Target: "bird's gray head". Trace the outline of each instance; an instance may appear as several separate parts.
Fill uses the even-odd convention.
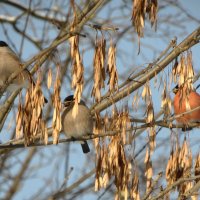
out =
[[[4,41],[0,41],[0,47],[8,47],[8,44],[5,42]]]
[[[71,96],[67,96],[64,100],[63,103],[65,108],[66,107],[67,107],[74,103],[74,99],[75,100],[73,95],[69,95]],[[79,104],[85,105],[84,101],[82,99]]]

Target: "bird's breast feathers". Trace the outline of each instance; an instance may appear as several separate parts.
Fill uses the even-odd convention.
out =
[[[78,137],[92,133],[93,129],[93,124],[92,117],[90,113],[90,111],[87,107],[80,105],[78,107],[78,112],[76,116],[74,118],[72,115],[72,109],[68,110],[64,110],[63,115],[63,127],[64,131],[68,137],[69,136]]]

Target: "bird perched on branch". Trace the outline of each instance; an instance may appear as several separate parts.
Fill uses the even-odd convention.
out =
[[[200,95],[196,92],[194,90],[190,91],[188,95],[184,94],[185,90],[183,88],[181,91],[177,85],[173,90],[174,94],[175,92],[174,103],[174,109],[175,115],[178,115],[190,110],[194,109],[200,106]],[[187,114],[182,114],[184,115],[177,118],[176,117],[177,122],[186,125],[190,122],[200,122],[200,109],[198,109],[196,110],[191,112]],[[190,130],[193,128],[189,128],[186,127],[181,129],[184,131]],[[187,100],[190,108],[188,110],[187,107]]]
[[[14,79],[8,87],[8,91],[12,92],[16,90],[16,89],[25,88],[29,88],[32,82],[32,77],[29,71],[27,70],[26,69],[21,71],[21,64],[20,60],[16,54],[11,49],[6,42],[2,41],[0,41],[0,86],[2,86],[14,72],[19,72],[19,74]]]
[[[6,42],[2,41],[0,41],[0,87],[4,85],[8,79],[13,73],[17,72],[19,73],[12,81],[9,85],[7,89],[8,91],[12,92],[18,89],[26,88],[30,88],[31,84],[35,86],[32,76],[28,70],[26,69],[22,69],[22,65],[20,60],[19,58],[11,48],[10,49],[8,45]],[[44,96],[44,100],[46,104],[48,101]]]
[[[65,107],[65,108],[62,114],[62,124],[63,130],[66,136],[69,137],[75,138],[80,137],[94,133],[93,132],[93,119],[91,113],[89,109],[86,105],[84,101],[81,100],[79,104],[78,105],[78,113],[74,116],[73,117],[72,112],[74,104],[74,97],[75,96],[71,95],[65,98],[63,103]],[[86,141],[81,141],[81,145],[82,147],[83,153],[87,153],[91,151],[90,150],[87,141],[85,140]]]

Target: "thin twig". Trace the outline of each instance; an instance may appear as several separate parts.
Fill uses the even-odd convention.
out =
[[[200,175],[196,176],[195,176],[187,178],[181,178],[177,180],[177,181],[172,184],[168,186],[161,192],[156,196],[153,197],[148,200],[156,200],[160,199],[169,192],[174,189],[179,185],[183,183],[188,181],[192,181],[197,179],[200,178]]]

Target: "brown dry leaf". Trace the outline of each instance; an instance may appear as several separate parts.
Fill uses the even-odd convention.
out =
[[[108,57],[107,72],[109,75],[109,80],[108,82],[109,86],[109,90],[112,91],[116,89],[118,89],[118,76],[116,64],[116,47],[111,41],[111,44],[108,51]]]
[[[92,91],[92,96],[94,96],[96,101],[99,102],[101,97],[101,89],[104,88],[105,74],[105,56],[106,40],[103,38],[96,40],[95,52],[93,61],[94,73],[93,80],[94,78],[94,83]]]

